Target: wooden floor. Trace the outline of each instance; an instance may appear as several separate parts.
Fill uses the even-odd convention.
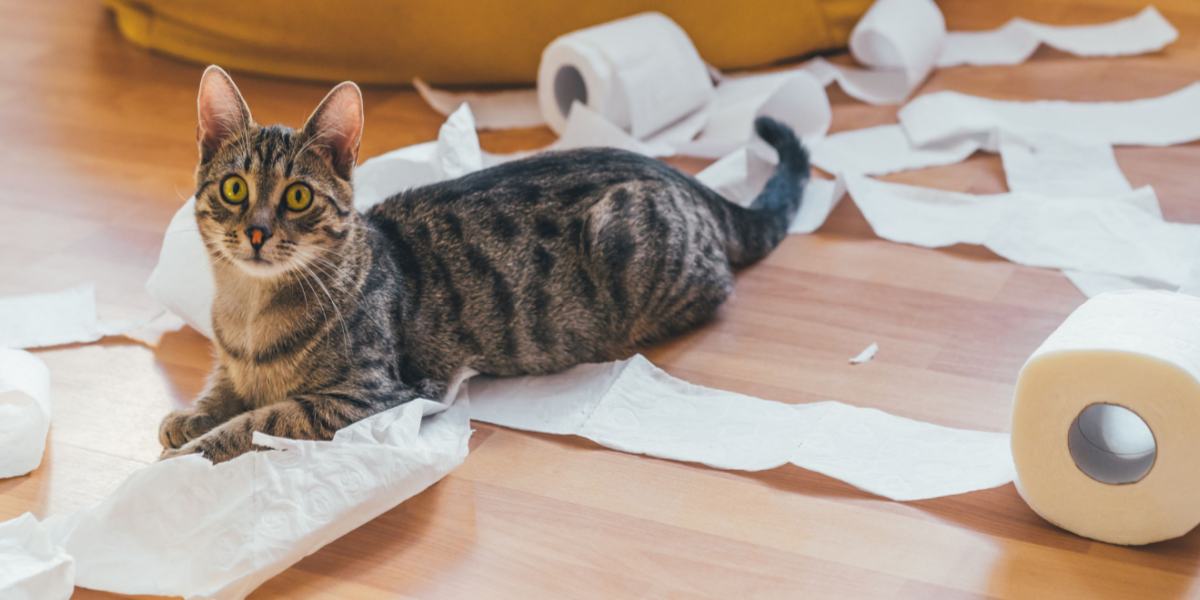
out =
[[[480,425],[467,463],[433,488],[319,551],[261,587],[255,597],[788,597],[1175,597],[1195,594],[1200,561],[1200,532],[1146,548],[1119,548],[1074,537],[1042,521],[1023,503],[1012,486],[946,499],[902,504],[879,500],[832,479],[791,467],[758,474],[740,474],[617,453],[579,439],[527,434]],[[787,402],[832,399],[952,426],[1005,430],[1015,375],[1023,360],[1083,297],[1057,272],[1019,267],[976,248],[922,249],[876,240],[851,202],[844,202],[819,234],[792,237],[769,259],[740,276],[736,295],[711,327],[647,352],[656,363],[687,380]],[[98,1],[0,2],[0,294],[51,290],[95,280],[104,313],[119,317],[151,306],[141,286],[156,260],[162,229],[193,186],[195,90],[201,67],[146,53],[121,42]],[[54,373],[54,423],[44,465],[30,476],[0,481],[0,520],[31,510],[39,516],[70,511],[95,501],[159,452],[155,428],[162,414],[191,400],[209,367],[209,343],[186,329],[168,337],[157,351],[119,340],[39,351]],[[1044,50],[1020,67],[942,69],[923,87],[1015,99],[1121,100],[1161,94],[1200,79],[1200,2],[1177,0],[1157,4],[1183,35],[1162,55],[1087,61]],[[1200,144],[1176,147],[1120,149],[1117,156],[1132,184],[1154,184],[1169,219],[1200,222],[1196,191]],[[975,2],[943,2],[951,29],[995,27],[1014,14],[1059,23],[1098,22],[1134,13],[1142,0],[1042,0]],[[368,89],[363,157],[433,138],[442,119],[404,89]],[[234,73],[260,122],[300,123],[327,88]],[[889,179],[954,190],[991,193],[1005,189],[999,158],[981,154],[961,164],[901,174]],[[893,122],[896,109],[857,103],[834,89],[834,130]],[[486,149],[534,148],[553,139],[546,129],[483,134]],[[882,348],[873,363],[851,367],[846,360],[874,341]],[[677,161],[693,171],[703,163]]]

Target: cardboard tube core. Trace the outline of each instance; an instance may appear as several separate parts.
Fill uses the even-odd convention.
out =
[[[588,101],[588,93],[587,86],[581,73],[576,67],[567,65],[559,69],[554,78],[554,92],[558,107],[563,117],[567,117],[574,102],[578,101],[586,105]]]
[[[1153,468],[1157,454],[1157,448],[1153,433],[1143,419],[1133,411],[1123,406],[1107,403],[1093,403],[1084,408],[1072,422],[1068,434],[1068,448],[1075,465],[1085,474],[1099,482],[1116,485],[1135,483],[1145,477]]]

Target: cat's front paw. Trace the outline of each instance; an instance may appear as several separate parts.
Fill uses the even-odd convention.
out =
[[[214,464],[220,463],[236,458],[250,449],[239,447],[228,439],[221,439],[220,432],[216,432],[212,435],[203,436],[192,440],[177,448],[165,448],[158,460],[166,460],[172,458],[194,454],[198,454]]]
[[[216,419],[207,414],[189,410],[178,410],[170,413],[161,421],[159,432],[160,444],[168,451],[181,448],[190,441],[199,438],[212,429],[218,424]]]

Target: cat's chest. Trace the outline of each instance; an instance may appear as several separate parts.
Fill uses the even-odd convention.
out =
[[[252,405],[263,406],[286,400],[291,393],[303,386],[307,362],[305,354],[300,352],[274,353],[270,351],[295,328],[296,322],[288,315],[264,314],[256,311],[218,305],[213,315],[221,333],[220,358],[236,391]]]

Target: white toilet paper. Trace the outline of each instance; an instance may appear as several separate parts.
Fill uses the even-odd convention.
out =
[[[44,522],[52,540],[74,559],[78,586],[118,593],[213,598],[242,598],[263,582],[314,551],[429,487],[462,463],[467,454],[470,431],[465,403],[455,403],[443,412],[444,404],[418,399],[360,421],[339,431],[331,442],[297,441],[255,434],[255,443],[281,450],[250,453],[216,466],[197,456],[185,456],[140,468],[98,505]]]
[[[74,561],[51,536],[45,526],[28,512],[19,517],[0,523],[0,596],[6,600],[65,600],[74,593]]]
[[[1178,33],[1153,6],[1149,6],[1133,17],[1096,25],[1072,26],[1051,26],[1016,17],[994,30],[948,33],[936,66],[945,67],[965,64],[976,65],[1009,65],[1021,63],[1028,59],[1041,43],[1078,56],[1114,56],[1138,54],[1160,50],[1178,37]]]
[[[937,142],[918,147],[912,145],[904,131],[899,125],[892,124],[840,132],[811,143],[812,163],[830,173],[839,174],[881,175],[895,172],[957,163],[964,160],[982,147],[983,143],[980,137],[965,137]]]
[[[1012,450],[1021,495],[1035,511],[1049,521],[1085,537],[1118,544],[1145,544],[1181,536],[1200,524],[1200,437],[1195,432],[1200,419],[1200,298],[1165,292],[1136,291],[1101,294],[1082,305],[1032,354],[1020,373],[1015,394],[1012,422]]]
[[[833,67],[838,84],[850,95],[862,101],[874,104],[894,104],[906,98],[922,83],[932,70],[941,51],[946,32],[943,16],[932,0],[877,0],[857,24],[851,34],[850,50],[855,59],[870,70],[826,64]]]
[[[1200,82],[1159,97],[1120,102],[1073,102],[1052,100],[1024,101],[995,100],[947,91],[922,95],[904,106],[897,115],[911,142],[917,146],[984,134],[989,149],[996,150],[1000,132],[1029,143],[1044,135],[1053,135],[1077,141],[1113,145],[1135,145],[1158,146],[1184,143],[1200,139],[1200,116],[1194,108],[1200,104]]]
[[[722,469],[753,471],[772,469],[788,463],[834,477],[869,492],[896,500],[914,500],[957,494],[1006,484],[1012,477],[1007,434],[951,429],[835,402],[788,405],[678,381],[638,355],[623,362],[582,365],[556,375],[499,379],[476,378],[466,384],[473,419],[528,431],[586,437],[603,446],[632,453],[703,464]]]
[[[644,13],[560,36],[549,44],[543,53],[538,73],[538,97],[541,111],[550,127],[559,133],[563,130],[572,105],[578,101],[638,138],[644,138],[678,122],[707,105],[713,94],[712,82],[707,68],[684,31],[670,19],[659,13]],[[682,137],[689,138],[697,132],[693,129]]]
[[[0,348],[0,478],[19,476],[31,472],[40,465],[44,451],[51,418],[50,379],[48,368],[41,360],[29,353],[21,350]],[[75,315],[65,314],[64,319],[70,319]]]
[[[464,103],[470,106],[479,129],[504,129],[541,126],[546,123],[539,106],[536,89],[519,89],[477,93],[471,92],[457,93],[436,89],[418,78],[413,80],[413,86],[430,107],[448,117]]]
[[[85,284],[55,292],[0,297],[0,348],[35,348],[74,343],[93,342],[105,336],[123,333],[149,321],[101,321],[96,312],[95,289],[93,285]]]
[[[755,146],[738,150],[717,161],[696,175],[698,180],[728,200],[747,207],[759,193],[774,171],[777,160],[776,156],[767,157]],[[805,188],[798,213],[789,228],[789,233],[810,233],[819,229],[845,194],[845,187],[841,179],[833,180],[812,176]]]
[[[880,182],[860,176],[847,176],[845,180],[851,196],[876,234],[885,239],[929,247],[943,247],[961,243],[983,245],[1009,261],[1032,266],[1067,269],[1157,281],[1177,288],[1190,279],[1191,262],[1179,258],[1200,256],[1200,225],[1166,222],[1145,208],[1157,202],[1151,187],[1116,196],[1058,196],[1016,192],[985,196]]]
[[[704,127],[697,139],[674,145],[673,153],[701,157],[718,158],[743,147],[753,139],[753,121],[760,116],[769,116],[790,126],[797,135],[807,143],[824,137],[832,121],[832,111],[824,89],[825,83],[817,79],[805,68],[771,73],[729,76],[722,79],[708,108]]]

